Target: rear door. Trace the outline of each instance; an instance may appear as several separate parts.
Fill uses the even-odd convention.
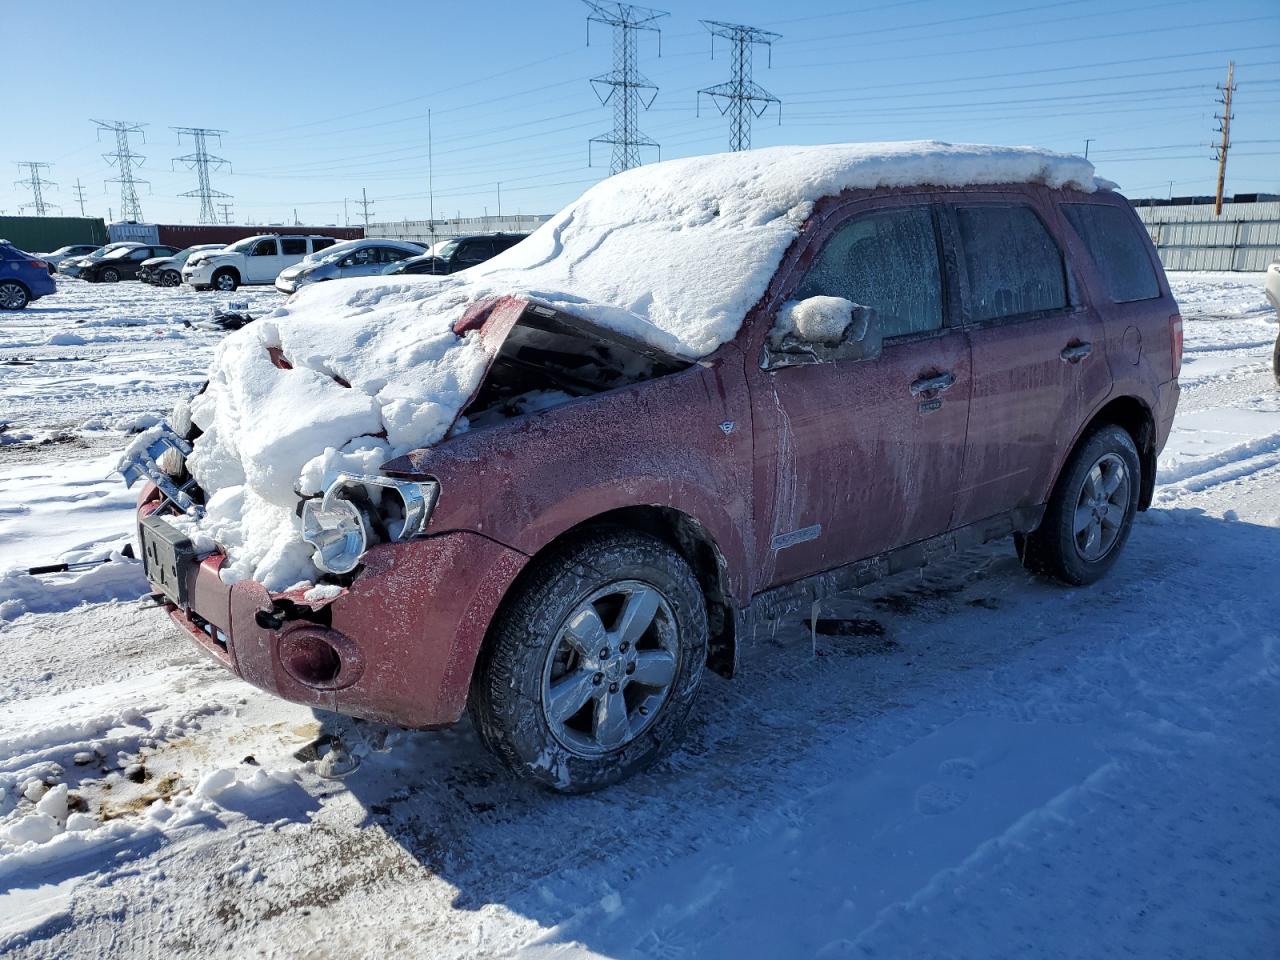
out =
[[[1044,504],[1064,454],[1082,421],[1110,391],[1111,379],[1105,355],[1105,336],[1100,319],[1064,258],[1062,245],[1049,225],[1059,223],[1044,196],[1034,193],[969,193],[946,204],[962,300],[962,310],[972,349],[973,382],[967,447],[954,524],[958,526],[1021,507]]]
[[[835,296],[876,308],[885,337],[882,355],[876,360],[826,362],[765,371],[752,357],[748,365],[756,455],[754,484],[760,588],[785,583],[948,530],[963,460],[970,385],[969,350],[965,332],[955,324],[941,252],[937,214],[929,194],[850,204],[813,236],[817,250],[805,272],[784,299]]]

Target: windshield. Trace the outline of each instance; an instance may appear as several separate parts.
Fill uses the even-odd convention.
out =
[[[229,245],[223,248],[226,252],[243,252],[247,251],[256,243],[259,238],[255,237],[250,237]]]
[[[431,252],[433,255],[442,259],[449,259],[457,249],[460,244],[458,239],[439,242]]]
[[[129,247],[120,247],[105,253],[102,257],[102,259],[121,259],[131,252],[133,248]]]

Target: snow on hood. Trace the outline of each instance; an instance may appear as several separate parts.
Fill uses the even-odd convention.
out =
[[[452,329],[470,304],[483,297],[510,294],[539,299],[688,360],[703,357],[734,337],[750,307],[758,300],[818,199],[855,188],[1032,182],[1091,191],[1100,187],[1090,162],[1033,148],[906,142],[774,148],[669,161],[628,171],[597,184],[522,242],[485,263],[453,276],[385,276],[305,287],[282,308],[227,338],[214,357],[208,389],[192,403],[193,420],[201,429],[189,467],[208,496],[207,512],[192,531],[205,548],[211,538],[227,552],[224,580],[252,578],[277,591],[317,577],[294,510],[299,496],[321,493],[341,471],[374,472],[387,459],[442,440],[486,372],[490,357],[474,330],[458,337]],[[270,350],[276,347],[293,369],[281,369],[271,362]]]

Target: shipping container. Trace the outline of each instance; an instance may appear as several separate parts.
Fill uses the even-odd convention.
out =
[[[247,237],[266,234],[317,235],[343,240],[364,238],[364,229],[357,227],[347,227],[294,225],[236,225],[154,224],[127,222],[116,222],[109,226],[111,241],[136,241],[184,248],[198,244],[222,243],[228,244]]]
[[[108,232],[102,218],[14,216],[0,216],[0,239],[5,239],[20,249],[30,253],[49,253],[63,246],[71,244],[104,244],[108,242]]]

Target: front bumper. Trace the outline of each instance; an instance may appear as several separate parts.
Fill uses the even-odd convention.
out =
[[[185,265],[182,271],[182,277],[184,282],[194,286],[207,286],[211,284],[214,271],[212,267],[206,264],[202,264],[192,268]]]
[[[280,292],[286,294],[291,294],[297,291],[299,285],[295,279],[278,277],[274,283],[275,288]]]
[[[474,663],[497,606],[528,557],[474,532],[457,532],[372,547],[353,583],[334,599],[308,602],[301,591],[274,595],[257,582],[223,583],[218,573],[225,557],[214,553],[188,568],[186,588],[189,607],[165,604],[173,621],[208,655],[252,685],[290,701],[343,714],[413,728],[440,727],[456,722],[464,709]],[[318,640],[337,652],[342,662],[332,679],[317,683],[301,680],[291,658],[300,644]],[[141,516],[156,510],[161,500],[150,486],[143,493]]]

